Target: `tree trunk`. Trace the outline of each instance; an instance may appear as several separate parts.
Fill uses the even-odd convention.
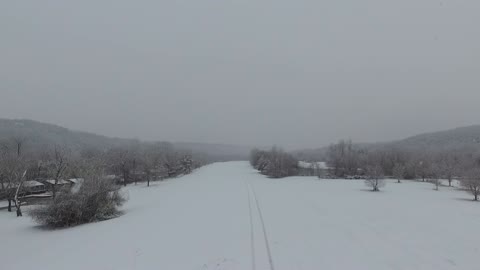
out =
[[[476,193],[474,194],[475,198],[474,201],[478,201],[478,193]]]
[[[452,185],[452,179],[450,178],[448,179],[449,185],[450,188]]]
[[[12,200],[10,199],[8,199],[8,212],[12,212],[12,208],[11,210],[12,206]]]
[[[52,186],[52,199],[54,200],[56,196],[56,184],[55,182]]]
[[[123,176],[124,180],[123,183],[125,188],[127,185],[127,174],[124,170],[123,174],[124,178]]]
[[[21,207],[21,202],[19,199],[19,197],[20,191],[23,185],[25,177],[27,173],[27,171],[26,169],[22,176],[18,187],[17,188],[15,195],[14,200],[16,207],[17,211],[17,217],[21,217],[22,216]]]
[[[136,160],[133,160],[133,169],[134,177],[133,175],[134,179],[134,184],[137,185],[137,180],[136,165]]]

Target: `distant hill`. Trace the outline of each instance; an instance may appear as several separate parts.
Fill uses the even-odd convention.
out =
[[[21,138],[25,140],[25,145],[31,147],[40,147],[48,145],[67,145],[73,149],[79,149],[89,147],[100,149],[108,148],[125,144],[133,141],[133,140],[114,138],[94,134],[90,133],[70,130],[56,125],[43,123],[30,120],[20,120],[0,119],[0,140],[4,140],[14,138]]]
[[[138,140],[131,139],[115,138],[84,132],[71,130],[57,125],[48,124],[30,120],[22,120],[0,119],[0,140],[10,139],[16,137],[25,139],[26,147],[34,148],[55,145],[67,145],[71,148],[76,149],[88,148],[105,149],[137,142]],[[421,134],[401,140],[389,142],[366,144],[357,144],[363,148],[370,148],[393,147],[406,150],[425,151],[438,150],[436,151],[459,149],[480,150],[480,125],[463,127],[444,131]],[[254,147],[237,145],[184,142],[172,142],[177,149],[191,151],[195,153],[201,153],[208,156],[209,160],[214,161],[247,160],[249,156],[250,150]],[[298,158],[304,160],[325,160],[328,147],[298,150],[291,152]]]
[[[463,127],[443,131],[420,134],[400,140],[391,142],[369,143],[356,144],[357,146],[368,149],[391,148],[395,148],[410,151],[437,151],[460,150],[476,151],[480,150],[480,125],[473,126]],[[326,157],[328,146],[319,148],[298,150],[292,152],[296,157],[302,160],[315,160],[319,161],[326,160]]]
[[[473,148],[480,148],[480,125],[476,125],[474,126],[462,127],[444,131],[421,134],[397,141],[386,144],[389,145],[401,148],[419,150],[441,150]]]
[[[59,145],[67,145],[73,149],[82,149],[87,148],[106,149],[138,142],[138,140],[130,139],[115,138],[84,132],[71,130],[60,126],[30,120],[20,119],[22,120],[0,119],[0,141],[15,138],[20,138],[25,139],[25,147],[36,149],[46,146]],[[210,161],[215,161],[244,160],[248,159],[249,152],[252,147],[220,144],[192,143],[176,142],[172,144],[178,149],[206,155]]]

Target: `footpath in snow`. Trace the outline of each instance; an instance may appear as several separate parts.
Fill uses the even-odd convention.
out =
[[[19,218],[0,210],[0,239],[4,244],[0,245],[1,269],[17,270],[42,269],[56,270],[105,269],[230,270],[275,270],[362,269],[369,270],[402,269],[409,270],[478,269],[480,234],[480,204],[471,202],[467,193],[443,187],[437,193],[430,184],[411,182],[399,184],[389,182],[382,192],[374,193],[366,191],[363,181],[321,180],[311,177],[296,177],[278,180],[268,179],[255,172],[247,162],[228,162],[209,165],[188,176],[154,184],[151,188],[143,185],[127,187],[126,191],[130,199],[124,208],[126,214],[116,219],[59,230],[45,230],[38,227],[27,217]]]

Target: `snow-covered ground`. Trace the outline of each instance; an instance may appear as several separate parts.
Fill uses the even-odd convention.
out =
[[[469,194],[450,188],[442,187],[437,193],[429,183],[406,182],[399,184],[391,182],[379,193],[367,192],[362,180],[320,180],[313,177],[296,177],[279,180],[267,179],[251,169],[247,162],[229,162],[213,164],[200,169],[192,175],[156,184],[152,187],[132,186],[127,188],[130,200],[125,206],[125,215],[117,219],[60,230],[45,230],[38,227],[27,217],[19,218],[0,210],[0,255],[1,269],[17,270],[21,269],[76,270],[110,269],[224,270],[289,270],[348,269],[383,270],[387,269],[406,270],[479,269],[480,245],[480,204],[472,202]]]

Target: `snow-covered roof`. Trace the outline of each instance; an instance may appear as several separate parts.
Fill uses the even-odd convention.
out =
[[[62,185],[71,184],[71,182],[61,179],[60,178],[57,182],[57,185]],[[51,179],[44,181],[48,183],[54,185],[55,185],[55,181],[54,179]]]
[[[24,181],[22,185],[22,187],[32,187],[45,185],[37,181],[33,180],[28,180],[30,181]],[[7,187],[7,188],[14,189],[18,188],[19,184],[18,182],[16,183],[10,183]]]
[[[34,180],[29,180],[31,181],[25,181],[23,184],[24,187],[30,187],[43,186],[45,185],[39,182]]]
[[[83,183],[84,179],[82,178],[71,178],[73,179],[69,179],[67,180],[74,184]]]
[[[329,168],[326,163],[327,162],[313,162],[299,161],[298,164],[299,167],[302,168],[310,169],[311,168],[324,169],[328,169]]]

